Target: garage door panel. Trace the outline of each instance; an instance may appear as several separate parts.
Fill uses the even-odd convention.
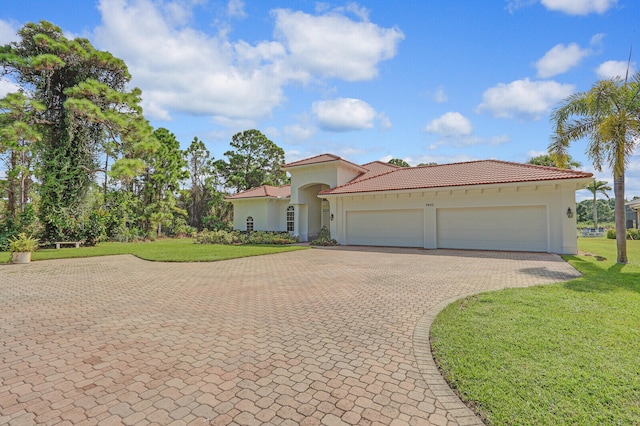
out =
[[[356,245],[393,246],[410,247],[424,247],[424,223],[422,210],[375,210],[373,211],[355,211],[347,212],[347,244]]]
[[[547,219],[546,206],[514,206],[510,207],[462,208],[437,209],[437,244],[439,248],[479,249],[488,250],[536,251],[543,252],[548,251]]]

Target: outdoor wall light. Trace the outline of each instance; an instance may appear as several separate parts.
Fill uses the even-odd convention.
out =
[[[330,215],[330,220],[333,221],[334,219],[334,215],[332,212]]]
[[[569,207],[566,212],[566,214],[568,218],[572,218],[574,214],[570,207]]]

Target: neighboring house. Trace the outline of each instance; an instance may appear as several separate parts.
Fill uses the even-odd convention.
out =
[[[640,226],[640,198],[639,198],[625,204],[626,220],[626,229],[639,228]]]
[[[394,246],[407,247],[525,251],[573,254],[577,253],[575,191],[583,188],[594,179],[591,173],[494,160],[405,168],[376,161],[359,166],[330,153],[282,165],[291,176],[291,185],[280,187],[263,186],[227,197],[234,207],[234,227],[239,230],[258,230],[287,231],[305,241],[312,239],[326,225],[334,238],[343,245]]]

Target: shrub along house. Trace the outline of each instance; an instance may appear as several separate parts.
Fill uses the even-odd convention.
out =
[[[311,240],[326,225],[334,238],[342,245],[354,245],[522,251],[575,254],[577,250],[575,204],[575,191],[583,188],[594,179],[591,173],[494,160],[477,161],[430,166],[404,168],[377,161],[359,166],[330,153],[282,165],[291,176],[291,185],[281,187],[263,186],[226,197],[234,206],[234,227],[239,230],[288,231],[303,241]]]

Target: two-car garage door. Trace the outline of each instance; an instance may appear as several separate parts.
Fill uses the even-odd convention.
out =
[[[436,243],[439,248],[523,251],[545,252],[549,250],[548,241],[547,210],[546,205],[534,206],[485,207],[475,208],[439,208],[436,213]],[[350,245],[363,245],[409,247],[425,247],[425,226],[424,211],[420,209],[400,210],[347,211],[346,243]]]
[[[546,206],[521,206],[517,207],[459,208],[437,209],[437,248],[525,251],[544,252],[548,251],[547,213]]]

